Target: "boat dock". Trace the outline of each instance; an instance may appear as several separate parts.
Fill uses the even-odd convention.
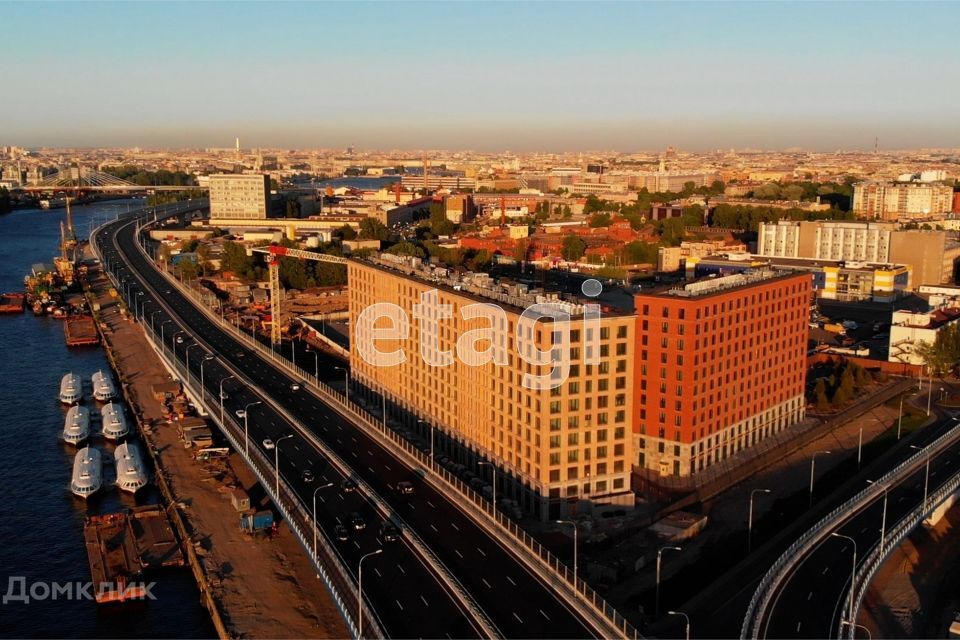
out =
[[[179,544],[166,513],[158,504],[128,509],[128,511],[89,517],[84,527],[84,537],[96,599],[99,604],[142,598],[146,595],[144,585],[127,586],[131,579],[140,575],[146,570],[163,567],[184,565],[184,558]]]
[[[24,303],[25,295],[17,293],[4,293],[0,295],[0,313],[7,314],[22,313],[24,310]]]
[[[84,315],[69,316],[65,321],[64,329],[66,344],[70,347],[94,345],[99,344],[99,336],[94,319],[92,317]]]

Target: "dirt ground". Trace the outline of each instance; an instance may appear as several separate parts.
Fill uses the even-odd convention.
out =
[[[192,537],[191,542],[202,560],[209,583],[228,632],[234,638],[343,638],[349,635],[337,608],[293,534],[282,522],[275,538],[248,536],[239,530],[239,516],[230,502],[225,483],[236,482],[248,490],[253,504],[267,505],[266,499],[242,459],[233,454],[227,464],[205,465],[194,460],[189,449],[185,449],[174,427],[162,421],[161,404],[151,395],[151,385],[169,380],[169,375],[149,346],[137,323],[122,317],[117,302],[106,293],[109,286],[103,277],[92,279],[101,307],[101,321],[106,323],[105,333],[144,422],[156,425],[148,436],[151,445],[159,451],[162,466]]]

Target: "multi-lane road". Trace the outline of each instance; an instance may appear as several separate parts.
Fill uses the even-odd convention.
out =
[[[825,530],[824,539],[796,562],[774,595],[770,605],[759,621],[760,638],[823,638],[836,637],[841,624],[843,609],[849,598],[855,548],[858,568],[871,550],[880,544],[882,524],[887,532],[907,514],[923,503],[926,478],[925,456],[921,456],[920,461],[925,462],[896,482],[891,484],[875,498],[841,520],[837,526]],[[959,441],[929,457],[929,495],[958,472]]]
[[[484,628],[447,583],[451,574],[502,637],[584,638],[604,635],[556,594],[548,578],[534,573],[509,550],[510,541],[495,538],[462,511],[456,496],[445,495],[421,478],[392,452],[329,407],[305,387],[294,389],[295,379],[204,315],[145,258],[135,240],[135,222],[122,220],[103,227],[95,240],[117,276],[126,280],[131,304],[141,310],[145,326],[163,327],[164,345],[184,368],[188,349],[191,374],[199,378],[202,366],[206,394],[215,400],[222,384],[224,410],[233,413],[248,406],[249,444],[272,460],[276,451],[263,443],[266,439],[278,444],[281,475],[309,512],[316,492],[318,525],[354,578],[361,556],[381,548],[383,553],[364,561],[364,597],[373,606],[385,633],[392,637],[478,637]],[[312,439],[318,439],[351,467],[351,474],[360,479],[390,508],[391,516],[420,538],[447,572],[439,571],[411,545],[408,534],[391,543],[380,533],[384,517],[365,493],[342,489],[343,475],[320,454]],[[320,355],[320,378],[339,379],[333,363]],[[398,482],[414,482],[414,493],[399,492]],[[366,525],[361,531],[350,523],[354,512]],[[346,540],[340,540],[338,526],[347,530]],[[334,486],[317,490],[330,481]],[[214,360],[203,359],[208,352]]]

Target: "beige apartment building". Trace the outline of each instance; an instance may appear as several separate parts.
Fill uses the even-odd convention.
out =
[[[263,220],[268,217],[270,192],[270,177],[265,174],[242,175],[238,174],[215,174],[208,177],[211,220]]]
[[[633,506],[634,496],[629,485],[633,457],[630,418],[632,403],[634,316],[604,312],[598,321],[583,322],[583,305],[557,299],[553,302],[571,313],[569,321],[548,319],[523,328],[526,340],[517,339],[517,327],[523,307],[547,296],[494,282],[484,273],[469,279],[450,277],[446,270],[420,265],[416,259],[350,261],[348,265],[352,376],[374,390],[386,390],[387,396],[460,443],[471,460],[489,459],[498,467],[499,497],[516,499],[524,510],[546,521],[604,505]],[[379,339],[375,345],[380,352],[404,349],[405,360],[392,366],[378,366],[361,355],[361,344],[372,339],[372,330],[390,326],[390,318],[380,318],[371,326],[361,321],[360,314],[375,303],[389,303],[401,309],[410,322],[408,339]],[[551,350],[561,321],[569,331],[569,375],[556,388],[537,390],[523,384],[524,375],[549,375],[552,365],[529,364],[530,349]],[[437,320],[435,353],[448,352],[454,357],[448,365],[431,364],[420,349],[429,337],[414,314],[427,292],[435,292],[437,304],[449,305],[453,318]],[[458,351],[458,341],[466,332],[489,328],[493,332],[475,345],[481,351],[499,343],[506,359],[502,365]],[[505,314],[492,323],[488,317],[465,319],[461,310],[476,303],[497,304]],[[584,360],[596,355],[595,365]]]
[[[953,189],[950,185],[926,183],[889,183],[871,182],[856,184],[854,189],[852,208],[857,217],[886,220],[895,220],[914,218],[922,218],[952,211]]]
[[[901,264],[910,266],[911,278],[907,288],[913,289],[924,284],[939,284],[951,282],[954,277],[955,264],[960,257],[960,244],[950,239],[944,231],[922,230],[898,230],[896,223],[856,221],[796,221],[782,220],[776,223],[760,223],[758,231],[757,254],[764,257],[813,259],[828,261],[847,261],[884,264]]]

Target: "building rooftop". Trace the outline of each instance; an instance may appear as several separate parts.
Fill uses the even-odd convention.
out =
[[[653,293],[652,295],[687,298],[706,296],[781,278],[791,277],[796,274],[762,268],[748,270],[742,273],[727,276],[715,277],[707,277],[678,284]]]

